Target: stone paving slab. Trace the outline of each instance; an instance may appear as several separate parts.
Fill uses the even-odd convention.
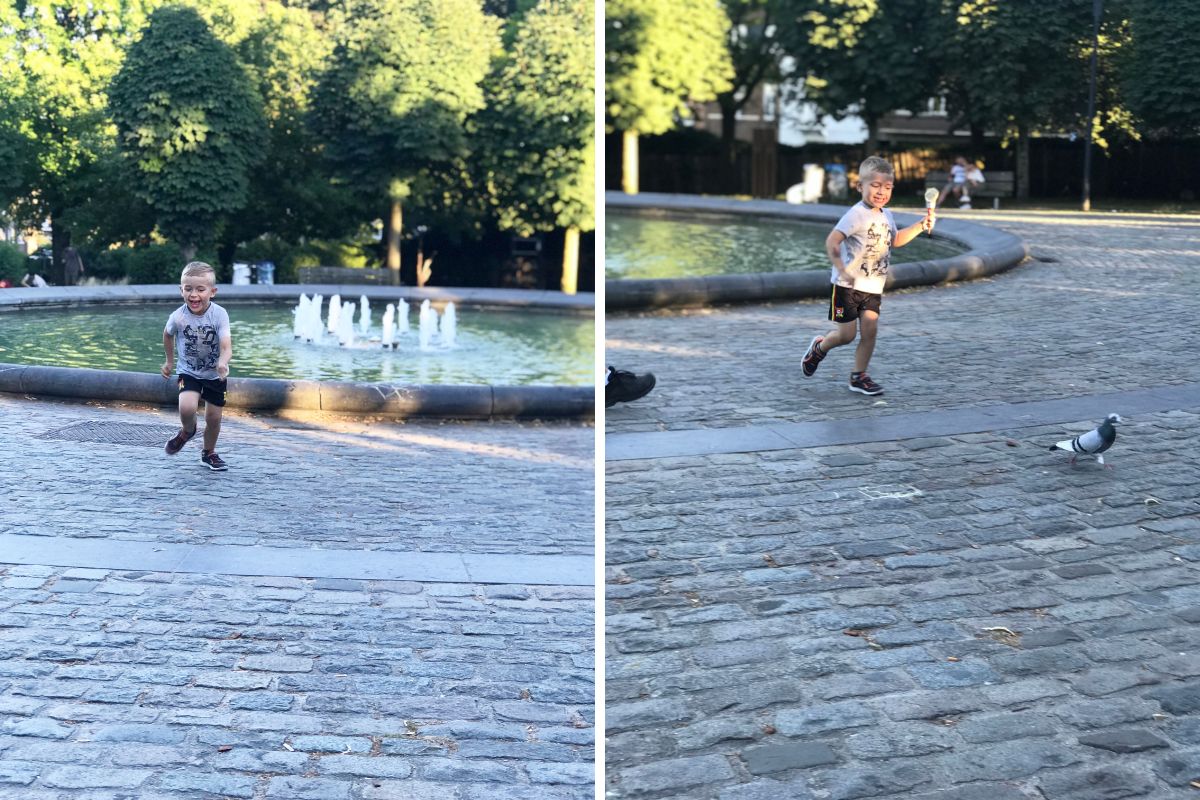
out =
[[[829,421],[718,429],[615,434],[606,437],[605,457],[607,461],[728,453],[743,453],[842,444],[856,444],[988,431],[1018,423],[1023,425],[1065,422],[1086,413],[1099,421],[1115,411],[1123,416],[1200,406],[1200,383],[1135,391],[1076,397],[1060,400],[1039,401],[914,414],[900,414]]]
[[[317,798],[577,799],[591,797],[593,728],[592,591],[578,588],[291,579],[0,566],[0,797],[7,798]]]
[[[594,582],[594,560],[588,556],[378,552],[357,550],[277,548],[71,539],[0,534],[0,553],[6,563],[150,570],[223,575],[311,577],[358,579],[426,581],[457,583],[523,583],[549,585],[593,586]]]

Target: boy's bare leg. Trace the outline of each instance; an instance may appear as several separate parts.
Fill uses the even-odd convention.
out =
[[[836,328],[826,333],[820,345],[820,350],[826,353],[833,348],[853,342],[856,336],[857,328],[857,322],[853,321],[844,323],[838,323]]]
[[[215,443],[219,435],[221,422],[222,408],[211,403],[206,403],[205,416],[206,426],[203,439],[204,445],[204,450],[211,452],[215,447]]]
[[[855,356],[855,372],[866,372],[871,357],[876,344],[879,314],[873,311],[865,310],[860,313],[859,324],[860,337]]]
[[[198,392],[188,391],[179,393],[178,403],[179,413],[182,429],[189,435],[194,434],[196,430],[196,417],[200,395]]]

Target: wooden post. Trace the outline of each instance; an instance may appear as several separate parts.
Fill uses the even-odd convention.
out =
[[[391,271],[392,285],[396,286],[400,285],[400,242],[402,227],[402,207],[399,200],[392,200],[386,235],[387,250],[386,255],[386,265]]]
[[[772,128],[756,128],[753,132],[752,155],[752,182],[751,191],[753,196],[764,198],[774,197],[776,193],[777,155],[776,131]]]
[[[635,195],[639,193],[639,182],[638,175],[639,171],[638,156],[638,132],[626,129],[623,133],[622,162],[622,182],[623,190],[626,194]]]
[[[573,295],[577,293],[580,231],[578,227],[572,226],[566,229],[564,241],[561,287],[562,292],[569,295]]]

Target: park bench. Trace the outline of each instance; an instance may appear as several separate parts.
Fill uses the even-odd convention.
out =
[[[983,173],[985,181],[983,185],[970,190],[971,198],[988,197],[993,198],[993,208],[999,208],[999,197],[1012,197],[1015,193],[1015,174],[1011,171],[985,171]],[[950,180],[948,171],[942,170],[934,170],[925,175],[925,189],[934,188],[940,191]],[[947,204],[951,203],[948,198]]]

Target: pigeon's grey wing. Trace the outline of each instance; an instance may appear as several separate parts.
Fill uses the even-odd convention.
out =
[[[1101,452],[1108,447],[1103,438],[1098,430],[1092,430],[1074,439],[1072,443],[1073,449],[1077,452],[1092,454]]]

